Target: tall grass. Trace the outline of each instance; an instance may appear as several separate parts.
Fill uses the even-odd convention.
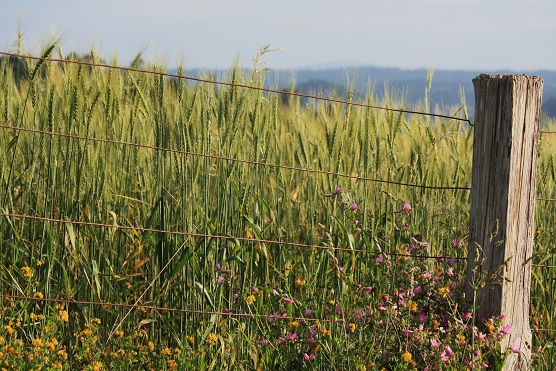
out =
[[[255,341],[271,331],[266,320],[255,315],[268,315],[273,291],[314,307],[318,319],[327,317],[323,302],[349,300],[342,296],[349,290],[331,267],[342,266],[351,282],[376,282],[381,276],[374,261],[378,252],[399,253],[403,242],[393,237],[399,221],[397,211],[407,202],[413,205],[409,229],[426,237],[430,245],[427,254],[465,256],[464,247],[453,250],[452,239],[466,240],[468,219],[468,191],[428,189],[394,184],[398,183],[434,186],[470,186],[472,131],[464,122],[318,101],[307,102],[292,96],[286,104],[280,96],[253,90],[168,79],[161,76],[49,62],[33,65],[33,80],[16,85],[7,62],[0,66],[0,113],[2,125],[108,140],[104,142],[2,128],[0,132],[0,206],[2,213],[55,219],[63,222],[5,216],[0,219],[2,295],[32,296],[39,291],[49,298],[174,308],[189,310],[178,314],[154,310],[143,311],[109,306],[69,305],[69,331],[84,319],[99,318],[104,325],[99,331],[105,348],[109,348],[119,324],[128,332],[140,329],[151,339],[181,345],[204,344],[216,333],[222,348],[209,357],[206,352],[195,353],[196,368],[216,366],[255,368],[277,362],[260,353]],[[553,329],[554,291],[551,268],[534,268],[532,321],[535,326]],[[535,263],[552,264],[553,202],[539,201]],[[539,160],[539,195],[554,198],[554,140],[543,134]],[[535,331],[535,364],[540,369],[552,369],[552,351],[548,341],[550,333]],[[336,330],[336,349],[326,349],[322,369],[340,364],[347,369],[355,367],[349,361],[338,358],[347,339]],[[226,77],[228,82],[263,84],[265,71],[256,70],[250,74],[235,66]],[[403,96],[387,95],[379,99],[370,91],[367,103],[399,108],[405,105]],[[20,300],[13,304],[22,316],[34,305],[32,301]],[[255,317],[245,318],[215,314],[228,311],[253,313]],[[244,304],[251,291],[261,292],[253,306]],[[334,246],[367,252],[335,251],[317,247]],[[299,318],[305,308],[295,307],[286,313]],[[22,267],[32,267],[34,276],[27,281]],[[326,198],[340,186],[343,190],[340,198]],[[342,206],[358,204],[356,217]],[[365,181],[355,177],[385,180],[392,183]],[[306,280],[300,295],[298,280]],[[429,110],[427,100],[417,109]],[[310,172],[299,169],[313,169],[325,172]],[[69,221],[86,222],[80,226]]]

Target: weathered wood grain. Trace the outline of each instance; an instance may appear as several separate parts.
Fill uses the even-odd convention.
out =
[[[483,74],[473,79],[475,94],[475,118],[470,220],[470,241],[468,249],[467,285],[466,296],[469,302],[478,306],[476,313],[479,318],[487,318],[506,313],[505,323],[512,325],[512,332],[502,343],[503,351],[513,343],[518,344],[522,354],[510,352],[503,370],[527,370],[531,356],[531,331],[529,325],[531,270],[531,260],[533,244],[536,189],[536,166],[540,113],[543,82],[541,78],[521,75],[489,75]],[[473,283],[479,289],[473,290]]]

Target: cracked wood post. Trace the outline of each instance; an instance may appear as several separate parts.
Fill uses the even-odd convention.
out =
[[[532,249],[533,244],[536,194],[536,165],[543,80],[537,76],[531,77],[520,75],[491,75],[483,74],[473,79],[475,94],[475,113],[472,181],[470,200],[470,231],[468,253],[466,297],[470,305],[476,305],[476,319],[487,318],[506,313],[505,324],[512,325],[512,333],[506,336],[501,345],[503,352],[513,343],[519,346],[521,354],[509,351],[504,370],[528,370],[531,357],[531,345],[532,337],[529,321]],[[484,282],[476,291],[470,285]]]

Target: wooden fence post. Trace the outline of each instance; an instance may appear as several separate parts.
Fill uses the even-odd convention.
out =
[[[477,306],[476,312],[477,318],[488,318],[505,313],[505,324],[512,325],[512,331],[501,344],[503,352],[511,345],[518,347],[521,353],[510,352],[503,370],[528,370],[531,357],[531,346],[532,336],[529,324],[531,270],[536,194],[536,167],[539,125],[543,82],[542,78],[519,75],[491,75],[483,74],[473,79],[475,94],[475,118],[470,220],[470,232],[468,256],[466,297],[470,304]]]

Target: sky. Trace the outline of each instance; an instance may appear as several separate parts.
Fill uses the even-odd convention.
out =
[[[49,0],[4,1],[0,15],[0,50],[15,51],[18,31],[23,32],[23,50],[37,56],[43,47],[57,36],[62,36],[62,52],[87,52],[92,48],[108,61],[118,60],[119,65],[128,65],[141,50],[146,61],[162,63],[171,68],[181,63],[187,68],[228,69],[236,62],[245,67],[251,67],[258,50],[265,45],[277,50],[263,55],[261,59],[271,69],[288,69],[369,66],[409,69],[426,68],[457,70],[480,70],[486,72],[498,70],[529,71],[543,69],[556,71],[556,0],[198,0],[99,0],[91,1]]]

